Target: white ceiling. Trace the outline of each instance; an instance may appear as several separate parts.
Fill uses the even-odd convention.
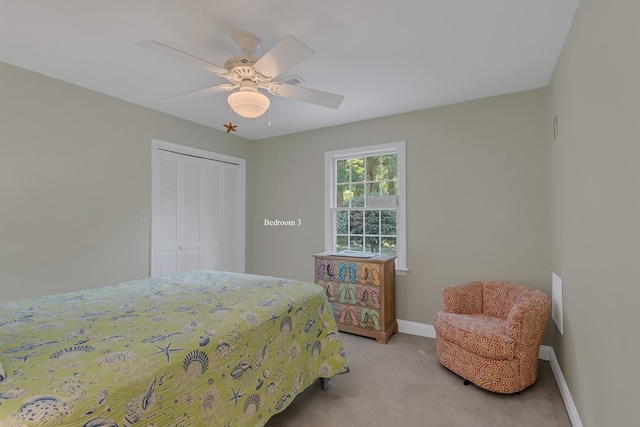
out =
[[[228,0],[0,0],[0,61],[8,63],[220,130],[231,117],[225,94],[174,96],[227,81],[212,73],[138,46],[139,41],[155,40],[222,66],[227,59],[242,54],[230,34],[234,31],[248,31],[261,39],[264,48],[255,56],[260,56],[289,33],[314,50],[315,54],[297,65],[282,76],[296,75],[304,80],[301,86],[344,95],[343,104],[336,110],[270,95],[272,101],[270,126],[268,114],[258,119],[243,119],[234,115],[238,135],[253,140],[385,116],[501,94],[548,86],[579,0]]]

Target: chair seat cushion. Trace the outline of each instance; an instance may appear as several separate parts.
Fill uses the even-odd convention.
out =
[[[435,317],[434,326],[436,333],[447,339],[472,352],[490,359],[503,360],[509,360],[515,358],[515,341],[506,334],[506,320],[482,314],[460,314],[438,311]]]

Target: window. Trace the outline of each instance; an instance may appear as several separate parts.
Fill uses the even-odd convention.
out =
[[[325,204],[326,208],[325,223],[325,250],[338,252],[342,251],[373,252],[397,256],[396,269],[399,273],[406,272],[405,199],[405,141],[387,144],[327,152],[325,154]]]

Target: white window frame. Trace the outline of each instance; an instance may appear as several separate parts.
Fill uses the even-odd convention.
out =
[[[396,243],[397,247],[396,274],[403,275],[408,272],[406,249],[406,141],[399,141],[390,143],[344,149],[325,152],[325,251],[334,251],[336,246],[335,226],[336,196],[336,166],[338,160],[357,157],[365,157],[386,154],[397,154],[397,193],[396,222]]]

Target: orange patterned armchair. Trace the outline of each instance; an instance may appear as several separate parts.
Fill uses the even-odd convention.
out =
[[[551,300],[544,292],[533,288],[508,282],[474,282],[443,288],[444,309],[436,313],[434,321],[437,355],[441,364],[465,379],[465,384],[472,383],[487,390],[499,393],[517,393],[536,382],[539,350],[551,308]]]

